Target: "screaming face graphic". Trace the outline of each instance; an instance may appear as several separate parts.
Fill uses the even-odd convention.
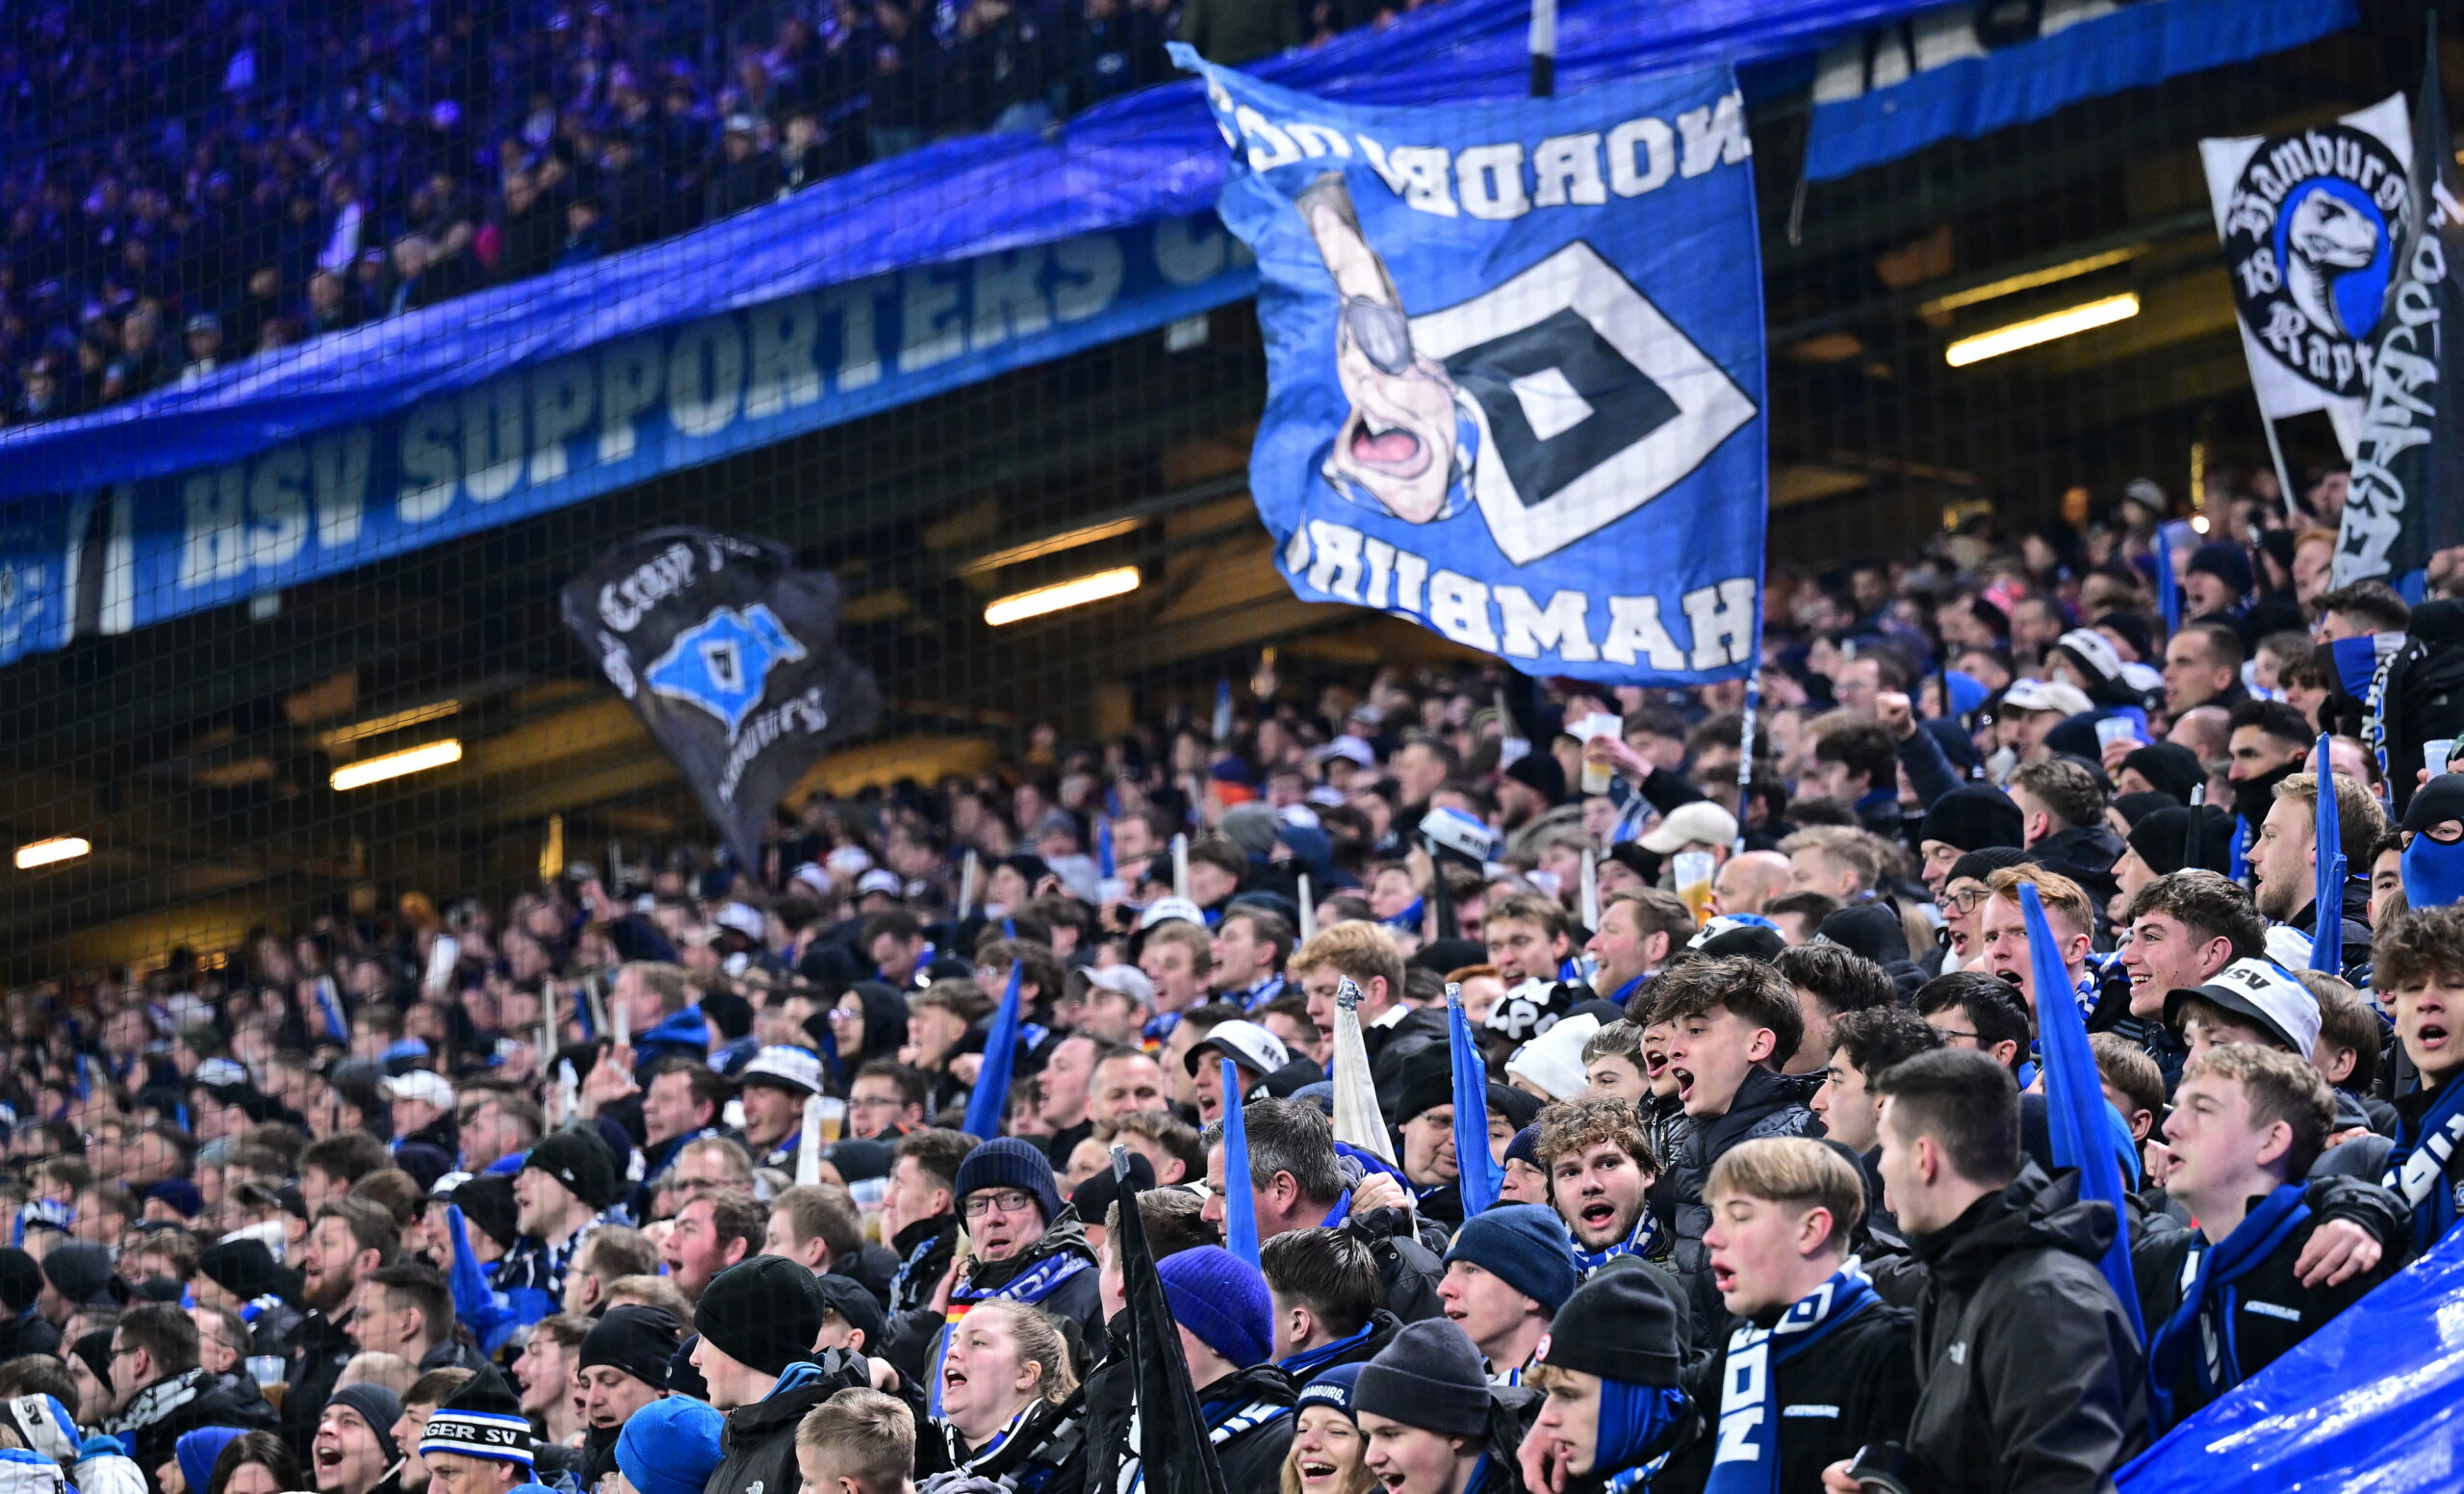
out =
[[[1460,492],[1466,452],[1458,422],[1458,385],[1442,365],[1417,352],[1399,290],[1380,257],[1365,239],[1343,175],[1329,172],[1302,192],[1295,202],[1342,297],[1335,344],[1338,379],[1352,406],[1324,462],[1322,473],[1337,489],[1373,502],[1406,523],[1424,524],[1449,516],[1457,506],[1450,497]]]

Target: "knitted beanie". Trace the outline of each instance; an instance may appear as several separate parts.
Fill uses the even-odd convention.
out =
[[[1629,1384],[1660,1387],[1677,1387],[1683,1357],[1675,1292],[1656,1269],[1633,1257],[1623,1257],[1595,1274],[1567,1299],[1538,1349],[1536,1361]]]
[[[1463,1260],[1500,1277],[1553,1316],[1577,1287],[1578,1272],[1565,1226],[1553,1210],[1534,1204],[1502,1204],[1471,1218],[1463,1224],[1443,1259],[1449,1264]]]
[[[394,1429],[402,1413],[400,1403],[394,1393],[379,1384],[363,1381],[334,1392],[327,1404],[347,1406],[359,1415],[372,1430],[384,1463],[391,1464],[400,1455],[394,1435]],[[511,1404],[511,1394],[508,1390],[507,1397]]]
[[[661,1309],[631,1304],[612,1306],[583,1338],[576,1370],[584,1371],[597,1366],[611,1367],[654,1388],[665,1389],[667,1365],[676,1353],[682,1330],[674,1317]]]
[[[34,1256],[20,1248],[0,1249],[0,1308],[12,1315],[21,1313],[34,1304],[39,1295],[44,1278],[40,1266]]]
[[[493,1364],[486,1366],[428,1416],[418,1450],[423,1455],[442,1452],[519,1464],[528,1469],[535,1462],[532,1426],[521,1409],[518,1398]]]
[[[878,1299],[854,1276],[834,1274],[815,1275],[816,1288],[821,1293],[827,1313],[838,1318],[850,1327],[864,1332],[863,1349],[866,1353],[877,1355],[883,1352],[889,1335],[887,1318]]]
[[[1964,785],[1949,791],[1927,808],[1921,823],[1920,839],[1940,841],[1965,853],[1994,846],[2019,847],[2023,837],[2024,820],[2015,801],[2005,791],[1988,785]]]
[[[1167,1301],[1174,1322],[1238,1368],[1246,1368],[1266,1361],[1272,1353],[1274,1307],[1262,1273],[1220,1247],[1204,1246],[1175,1253],[1157,1264]]]
[[[1017,1189],[1036,1197],[1047,1228],[1058,1217],[1063,1208],[1051,1164],[1045,1152],[1024,1138],[1005,1137],[988,1141],[970,1151],[961,1163],[956,1177],[956,1201],[962,1210],[970,1193],[990,1189]]]
[[[244,1302],[268,1295],[292,1296],[298,1283],[277,1264],[268,1245],[258,1238],[224,1239],[207,1248],[198,1258],[198,1270],[204,1276]]]
[[[605,1208],[621,1195],[617,1165],[605,1143],[593,1131],[570,1127],[546,1136],[527,1153],[522,1169],[544,1171],[593,1210]]]
[[[616,1465],[638,1494],[699,1494],[722,1459],[721,1432],[725,1420],[719,1411],[696,1400],[679,1396],[654,1401],[635,1411],[623,1425],[615,1448]]]
[[[1488,1430],[1491,1403],[1490,1386],[1480,1353],[1459,1326],[1442,1317],[1408,1324],[1368,1363],[1358,1380],[1354,1396],[1355,1418],[1374,1416],[1450,1436],[1481,1437]]]
[[[1368,1367],[1366,1362],[1354,1361],[1324,1371],[1298,1391],[1295,1412],[1315,1405],[1328,1405],[1349,1418],[1356,1417],[1356,1397],[1358,1381]]]
[[[80,1242],[57,1245],[42,1259],[41,1270],[57,1293],[74,1304],[86,1304],[106,1297],[113,1282],[115,1271],[111,1255],[103,1246]]]
[[[826,1302],[811,1272],[801,1264],[776,1254],[752,1257],[714,1275],[696,1308],[695,1328],[705,1340],[745,1367],[769,1376],[783,1375],[788,1366],[807,1357],[824,1324]]]
[[[175,1444],[175,1458],[183,1480],[192,1494],[202,1494],[209,1488],[215,1465],[226,1446],[244,1434],[245,1429],[225,1426],[201,1428],[180,1434]]]

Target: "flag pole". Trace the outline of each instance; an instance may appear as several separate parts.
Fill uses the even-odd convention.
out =
[[[1532,0],[1528,38],[1529,63],[1529,95],[1536,98],[1551,97],[1553,93],[1556,42],[1556,0]]]
[[[2275,473],[2279,479],[2283,504],[2288,518],[2297,524],[2302,522],[2303,515],[2297,503],[2296,493],[2273,420],[2268,417],[2263,404],[2260,411],[2261,424]],[[2194,493],[2192,497],[2194,512],[2200,508],[2199,495]]]

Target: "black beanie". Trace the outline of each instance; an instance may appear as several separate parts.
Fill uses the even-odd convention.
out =
[[[708,1402],[709,1393],[706,1382],[698,1368],[692,1363],[691,1356],[700,1342],[699,1334],[689,1334],[680,1341],[677,1353],[668,1365],[665,1383],[670,1392],[703,1402]]]
[[[518,1207],[513,1193],[512,1176],[501,1174],[483,1174],[462,1183],[450,1196],[450,1202],[462,1210],[470,1225],[493,1239],[500,1248],[509,1249],[519,1237]]]
[[[831,1274],[814,1276],[814,1280],[828,1312],[838,1317],[850,1327],[864,1332],[863,1352],[876,1355],[884,1350],[889,1331],[886,1317],[879,1300],[853,1276]]]
[[[1678,1386],[1684,1354],[1679,1340],[1679,1310],[1673,1290],[1654,1268],[1631,1256],[1612,1261],[1575,1291],[1556,1313],[1536,1355],[1537,1362],[1634,1385],[1672,1387]]]
[[[2232,817],[2220,808],[2203,805],[2197,809],[2176,808],[2160,809],[2143,816],[2132,826],[2126,840],[2129,846],[2151,870],[2161,876],[2187,869],[2203,869],[2229,875],[2229,856],[2235,832]],[[2194,814],[2199,816],[2201,838],[2196,863],[2190,861],[2188,839]]]
[[[1436,1317],[1408,1324],[1361,1371],[1354,1395],[1355,1419],[1373,1415],[1441,1434],[1478,1438],[1488,1431],[1491,1403],[1490,1386],[1481,1355],[1458,1324]]]
[[[2135,772],[2151,789],[2168,794],[2177,804],[2187,806],[2193,790],[2206,781],[2206,774],[2195,753],[2189,748],[2173,742],[2160,742],[2137,748],[2122,758],[2118,772]]]
[[[39,1265],[32,1255],[20,1248],[0,1249],[0,1307],[12,1315],[21,1313],[33,1305],[40,1292],[44,1278]]]
[[[372,1381],[362,1381],[331,1393],[328,1404],[347,1406],[359,1415],[373,1432],[383,1461],[389,1465],[399,1457],[399,1451],[393,1430],[402,1414],[401,1403],[390,1390]]]
[[[1450,1050],[1445,1043],[1437,1043],[1413,1056],[1404,1066],[1393,1119],[1398,1125],[1407,1124],[1415,1118],[1435,1106],[1451,1104],[1453,1092]]]
[[[1965,853],[1995,846],[2019,847],[2023,842],[2024,819],[2015,801],[2003,790],[1985,785],[1962,785],[1939,797],[1924,812],[1919,839],[1940,841]]]
[[[431,1413],[424,1426],[417,1451],[421,1453],[444,1452],[531,1467],[534,1462],[534,1435],[529,1422],[519,1406],[519,1399],[495,1365],[487,1364]]]
[[[619,1197],[619,1177],[616,1164],[605,1143],[593,1131],[568,1127],[546,1136],[526,1155],[523,1171],[539,1170],[547,1172],[593,1210],[604,1209]]]
[[[79,1241],[56,1246],[42,1258],[41,1271],[55,1290],[71,1303],[85,1305],[101,1300],[123,1301],[126,1295],[125,1288],[116,1289],[116,1273],[110,1252],[102,1246]]]
[[[81,1336],[70,1347],[70,1352],[83,1361],[107,1390],[116,1389],[112,1374],[114,1354],[111,1347],[114,1329],[99,1329]]]
[[[1989,881],[1995,871],[2022,863],[2027,859],[2026,852],[2015,846],[1996,846],[1969,852],[1962,856],[1953,864],[1945,879],[1945,884],[1964,879],[1971,879],[1981,882]]]
[[[199,1273],[244,1302],[272,1294],[288,1301],[295,1296],[298,1280],[277,1264],[266,1243],[252,1237],[220,1241],[207,1248],[198,1258]]]
[[[790,1365],[808,1357],[824,1324],[826,1301],[812,1273],[801,1264],[781,1256],[760,1254],[719,1273],[705,1291],[695,1313],[695,1327],[704,1339],[746,1367],[765,1375],[779,1376]]]
[[[613,1367],[654,1388],[666,1388],[668,1366],[676,1353],[681,1335],[681,1327],[672,1315],[660,1309],[625,1303],[611,1308],[586,1334],[580,1347],[577,1369],[583,1371],[595,1366]]]

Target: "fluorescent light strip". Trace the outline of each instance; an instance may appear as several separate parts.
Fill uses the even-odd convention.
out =
[[[2001,355],[2137,317],[2142,306],[2136,293],[2124,293],[1952,342],[1944,355],[1951,367],[1962,367]]]
[[[1136,532],[1145,522],[1142,518],[1131,517],[1098,524],[981,555],[954,567],[955,574],[965,576],[982,574],[1029,560]]]
[[[2041,270],[2019,273],[1963,291],[1951,293],[1923,303],[1918,310],[1928,314],[1945,312],[2068,279],[2128,262],[2146,250],[2146,245],[2137,245],[2084,257]]]
[[[19,870],[31,869],[80,858],[90,854],[91,846],[86,838],[75,837],[60,837],[34,842],[18,847],[14,854],[14,864]]]
[[[448,739],[387,754],[339,767],[331,774],[330,786],[339,792],[459,761],[463,756],[463,747],[457,739]]]
[[[328,749],[384,734],[412,726],[441,720],[458,713],[462,704],[457,700],[447,700],[412,708],[320,734],[317,739],[320,745]]]
[[[1133,592],[1142,585],[1142,575],[1136,567],[1122,567],[995,600],[986,607],[985,620],[988,625],[997,627]]]

